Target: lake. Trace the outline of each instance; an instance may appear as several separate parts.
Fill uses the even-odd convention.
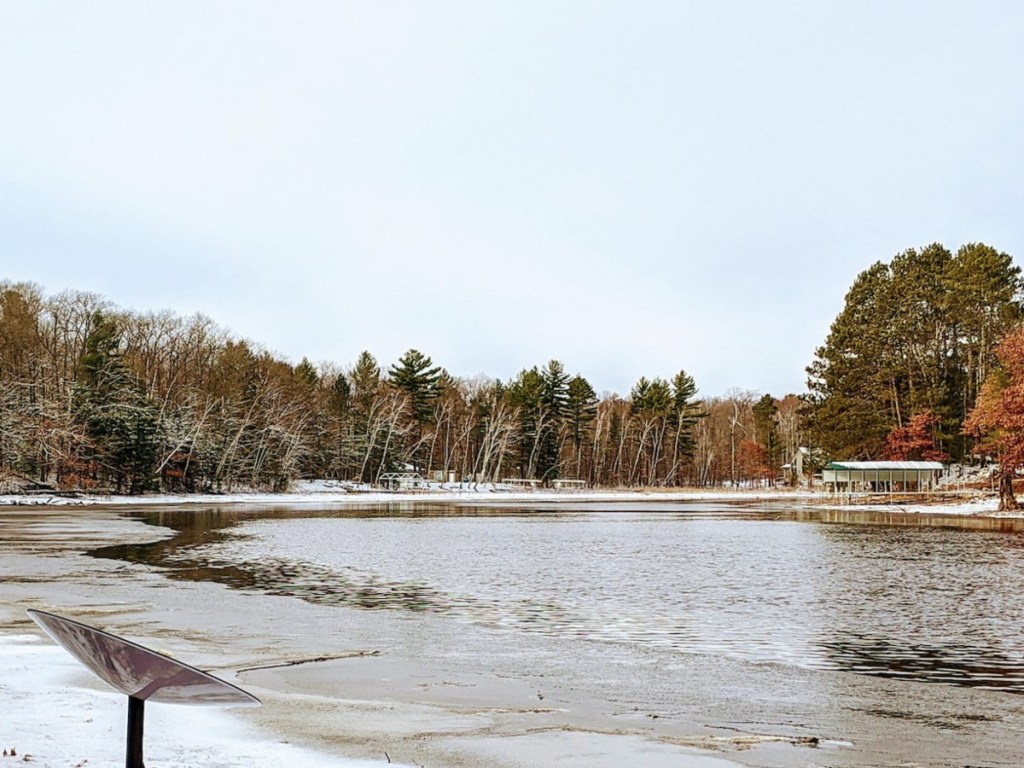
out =
[[[750,765],[1021,765],[1024,753],[1024,533],[1012,530],[963,530],[956,527],[859,524],[872,518],[763,505],[698,502],[580,503],[550,505],[380,505],[358,509],[249,508],[131,513],[179,532],[167,542],[99,549],[95,554],[165,567],[170,578],[219,582],[241,590],[286,597],[329,608],[353,638],[387,649],[396,660],[451,668],[529,686],[546,705],[593,708],[588,717],[669,740],[707,746],[735,734],[729,758]],[[739,750],[740,738],[787,744],[788,749]],[[1020,525],[996,521],[991,527],[1014,529]]]

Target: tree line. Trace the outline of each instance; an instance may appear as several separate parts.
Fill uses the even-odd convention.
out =
[[[455,376],[415,349],[386,365],[364,351],[350,367],[301,360],[297,365],[225,330],[203,315],[126,311],[93,293],[70,290],[48,296],[35,284],[0,282],[0,484],[36,482],[63,488],[96,488],[116,492],[284,489],[296,478],[329,478],[375,483],[386,473],[411,467],[427,477],[492,483],[513,477],[541,482],[570,477],[597,486],[742,486],[774,481],[803,445],[818,463],[829,459],[930,458],[968,462],[1002,458],[1009,472],[1016,464],[1009,440],[1024,429],[1007,425],[1017,396],[1011,339],[1024,322],[1024,282],[1010,255],[978,242],[952,252],[939,244],[907,250],[860,273],[808,370],[808,393],[778,397],[735,388],[718,397],[699,397],[696,382],[683,369],[670,378],[641,376],[627,394],[598,393],[587,379],[555,360],[525,369],[509,380]]]
[[[418,350],[410,350],[386,367],[366,351],[349,367],[303,359],[296,365],[224,330],[204,315],[124,311],[93,292],[67,291],[48,296],[35,284],[2,282],[0,296],[0,481],[135,494],[148,491],[217,492],[244,489],[284,490],[296,478],[330,478],[375,483],[387,472],[412,468],[426,477],[490,483],[512,478],[546,481],[568,477],[599,486],[656,486],[748,484],[773,480],[801,443],[798,400],[734,390],[721,397],[700,399],[695,380],[682,369],[673,378],[641,377],[626,396],[596,392],[588,380],[555,360],[523,370],[510,380],[455,377]]]
[[[1008,372],[998,355],[1000,341],[1019,329],[1024,318],[1022,274],[1009,255],[983,243],[965,244],[954,253],[938,243],[904,251],[887,262],[879,261],[859,274],[846,296],[845,303],[808,370],[808,390],[802,415],[807,437],[820,461],[829,458],[858,459],[937,459],[973,463],[993,456],[978,419],[971,418],[988,382],[989,389]]]

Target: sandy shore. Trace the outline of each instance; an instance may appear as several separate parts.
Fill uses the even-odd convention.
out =
[[[398,657],[374,643],[376,613],[360,612],[358,626],[351,625],[352,614],[291,599],[230,590],[217,584],[169,580],[157,569],[82,554],[101,545],[149,541],[172,532],[123,517],[115,510],[94,506],[83,509],[56,507],[0,509],[0,710],[0,745],[31,757],[36,766],[84,767],[123,761],[125,703],[40,633],[24,612],[31,607],[64,614],[160,649],[245,687],[265,702],[260,709],[216,710],[153,705],[147,709],[147,756],[155,766],[314,766],[425,765],[435,768],[527,768],[544,765],[609,768],[630,764],[686,768],[737,768],[743,764],[725,739],[693,723],[657,733],[642,716],[613,718],[589,707],[585,696],[549,702],[515,680],[481,670],[462,670],[455,647],[446,663]],[[437,638],[426,624],[424,643]],[[329,628],[321,634],[310,634],[309,626]],[[762,758],[776,745],[767,742]]]

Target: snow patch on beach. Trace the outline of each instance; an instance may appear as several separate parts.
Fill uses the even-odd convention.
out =
[[[128,699],[107,689],[62,649],[33,635],[0,635],[0,748],[17,751],[16,761],[46,768],[91,768],[95,766],[124,764]],[[147,764],[178,768],[202,765],[214,768],[276,768],[285,764],[309,768],[374,768],[387,764],[383,761],[361,761],[318,752],[269,738],[226,710],[154,704],[146,708],[145,754]]]
[[[861,504],[853,503],[837,505],[831,508],[853,511],[880,512],[892,512],[914,514],[1007,517],[1024,517],[1024,511],[997,512],[998,499],[987,497],[947,503],[913,504],[896,503],[892,504]]]

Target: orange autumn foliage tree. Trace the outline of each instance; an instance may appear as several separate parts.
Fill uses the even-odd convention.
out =
[[[999,462],[999,510],[1017,510],[1019,506],[1013,492],[1012,481],[1018,469],[1024,462],[1024,325],[1005,335],[996,352],[1000,367],[987,376],[976,404],[964,422],[963,433],[980,438],[980,448],[994,454]]]
[[[767,450],[764,446],[752,440],[742,440],[739,449],[738,463],[739,475],[741,479],[759,481],[771,478],[772,471],[769,465]]]
[[[884,453],[885,459],[893,461],[908,461],[917,460],[945,462],[949,460],[948,454],[937,447],[935,433],[939,423],[939,418],[933,411],[927,410],[913,416],[905,427],[894,428],[886,438]]]

